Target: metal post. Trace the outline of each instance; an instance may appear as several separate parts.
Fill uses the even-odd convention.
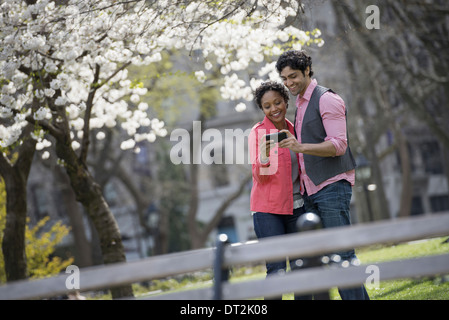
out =
[[[229,268],[223,267],[224,257],[224,252],[225,246],[228,242],[228,236],[225,234],[221,234],[217,237],[216,244],[216,248],[214,266],[214,289],[213,300],[223,300],[222,286],[223,282],[228,281],[229,277]]]
[[[320,217],[314,213],[303,213],[298,219],[297,223],[297,227],[299,231],[308,231],[320,229],[322,228],[321,221]],[[318,256],[316,257],[312,257],[304,259],[299,259],[302,263],[296,269],[318,267],[323,265],[323,257]],[[330,300],[329,291],[324,291],[326,292],[314,293],[313,295],[315,300]]]

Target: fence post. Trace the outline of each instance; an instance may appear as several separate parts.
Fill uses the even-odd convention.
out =
[[[297,227],[299,231],[308,231],[320,229],[322,228],[321,219],[317,214],[309,212],[310,213],[305,213],[301,215],[298,219],[297,223]],[[296,269],[318,267],[323,265],[323,256],[318,256],[302,259],[302,265],[298,265]],[[314,293],[313,296],[315,300],[330,300],[329,291]]]
[[[222,286],[223,282],[228,281],[229,277],[229,268],[223,268],[224,256],[224,252],[225,246],[228,242],[228,236],[225,234],[219,234],[216,240],[216,244],[214,266],[214,289],[213,300],[222,300],[223,298]]]

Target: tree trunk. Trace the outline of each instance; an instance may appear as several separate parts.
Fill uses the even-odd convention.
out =
[[[86,236],[82,212],[80,212],[78,203],[76,200],[76,196],[70,184],[68,176],[57,166],[55,173],[58,182],[61,186],[61,194],[70,223],[72,232],[74,237],[75,253],[75,261],[80,268],[94,265],[93,264],[92,259],[92,248]]]
[[[59,158],[64,159],[65,163],[65,167],[77,199],[84,207],[98,233],[104,263],[107,264],[126,261],[125,253],[117,223],[109,207],[104,198],[100,187],[92,177],[88,169],[81,161],[70,146],[69,139],[66,140],[58,139],[56,145],[56,152]],[[113,298],[117,298],[133,296],[132,285],[126,285],[121,287],[111,288],[111,293]]]
[[[12,168],[10,172],[4,177],[6,193],[7,197],[6,202],[6,221],[3,238],[2,247],[4,258],[6,277],[8,282],[27,278],[27,267],[25,249],[25,233],[27,209],[26,196],[26,179],[17,168]]]
[[[6,194],[6,221],[2,245],[2,249],[4,258],[6,277],[8,282],[27,278],[27,267],[25,247],[25,235],[27,212],[27,182],[35,149],[36,141],[29,136],[34,127],[30,124],[24,129],[22,137],[26,137],[18,148],[16,161],[12,164],[2,153],[0,156],[0,173],[4,179]]]
[[[201,156],[201,138],[204,130],[203,126],[201,126],[204,122],[204,116],[200,114],[199,121],[200,121],[200,136],[195,138],[194,134],[195,130],[192,126],[192,130],[190,132],[190,149],[191,151],[189,169],[190,196],[189,207],[187,215],[187,228],[189,233],[191,244],[192,249],[196,249],[200,248],[204,245],[201,238],[197,218],[196,220],[199,203],[199,191],[198,187],[199,169],[199,164],[196,164],[194,160],[197,155]],[[196,142],[195,139],[199,139]]]
[[[347,2],[334,2],[337,4],[333,7],[339,12],[339,18],[345,17],[352,26],[353,30],[358,30],[354,34],[356,38],[372,55],[372,57],[382,65],[382,72],[388,76],[391,82],[389,85],[394,87],[407,106],[422,122],[426,123],[429,128],[442,143],[449,148],[449,136],[442,126],[440,126],[436,118],[425,108],[426,104],[427,96],[416,94],[416,90],[411,90],[403,78],[398,78],[396,74],[397,63],[392,61],[388,55],[382,50],[383,46],[376,42],[376,38],[367,33],[371,30],[367,30],[363,24],[363,20],[358,18],[358,16]],[[366,59],[372,59],[367,57]]]
[[[224,215],[228,207],[237,199],[242,195],[244,189],[248,182],[252,180],[252,175],[251,170],[240,182],[238,188],[226,198],[223,201],[220,206],[215,212],[213,217],[207,224],[202,231],[200,235],[201,242],[204,244],[212,231],[217,227]]]
[[[191,241],[191,245],[192,249],[196,249],[200,248],[204,245],[200,236],[198,223],[196,219],[198,208],[199,198],[198,183],[199,165],[191,163],[190,166],[190,180],[191,186],[190,191],[191,199],[190,197],[189,209],[187,215],[187,227]]]
[[[406,140],[404,136],[400,131],[400,129],[396,128],[395,135],[398,141],[401,167],[401,178],[402,186],[400,203],[400,207],[398,217],[405,217],[409,216],[411,212],[411,208],[413,191],[413,185],[411,179],[411,169],[410,158]]]

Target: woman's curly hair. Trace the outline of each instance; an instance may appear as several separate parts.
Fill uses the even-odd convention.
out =
[[[305,77],[305,70],[310,66],[309,76],[312,77],[314,73],[313,74],[312,67],[312,58],[303,50],[291,50],[283,53],[279,58],[276,64],[276,69],[280,74],[284,68],[288,66],[292,69],[301,71]]]
[[[259,108],[262,109],[261,100],[264,94],[269,91],[275,91],[279,93],[287,104],[289,100],[289,97],[288,92],[286,88],[283,84],[273,81],[266,81],[268,82],[264,82],[255,90],[254,94],[256,102]]]

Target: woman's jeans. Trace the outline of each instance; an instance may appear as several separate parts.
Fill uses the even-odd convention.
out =
[[[352,188],[349,182],[345,180],[340,180],[325,187],[313,195],[308,196],[306,192],[303,194],[305,211],[315,213],[320,217],[323,228],[329,228],[341,226],[350,225],[350,211],[349,211],[352,194]],[[369,300],[369,297],[363,285],[359,286],[361,287],[342,289],[338,290],[342,299],[345,300]],[[336,252],[341,256],[342,260],[346,260],[350,261],[357,258],[353,249],[348,251]]]
[[[254,227],[256,235],[259,239],[269,237],[294,233],[298,232],[297,225],[297,221],[300,215],[304,213],[304,206],[294,210],[293,215],[283,215],[260,212],[256,212],[253,216]],[[274,275],[278,273],[282,273],[286,271],[286,260],[275,262],[266,262],[267,276]],[[295,260],[290,261],[291,269],[295,269]],[[295,299],[302,299],[302,297],[295,296]],[[278,297],[275,299],[280,299],[283,297]]]

